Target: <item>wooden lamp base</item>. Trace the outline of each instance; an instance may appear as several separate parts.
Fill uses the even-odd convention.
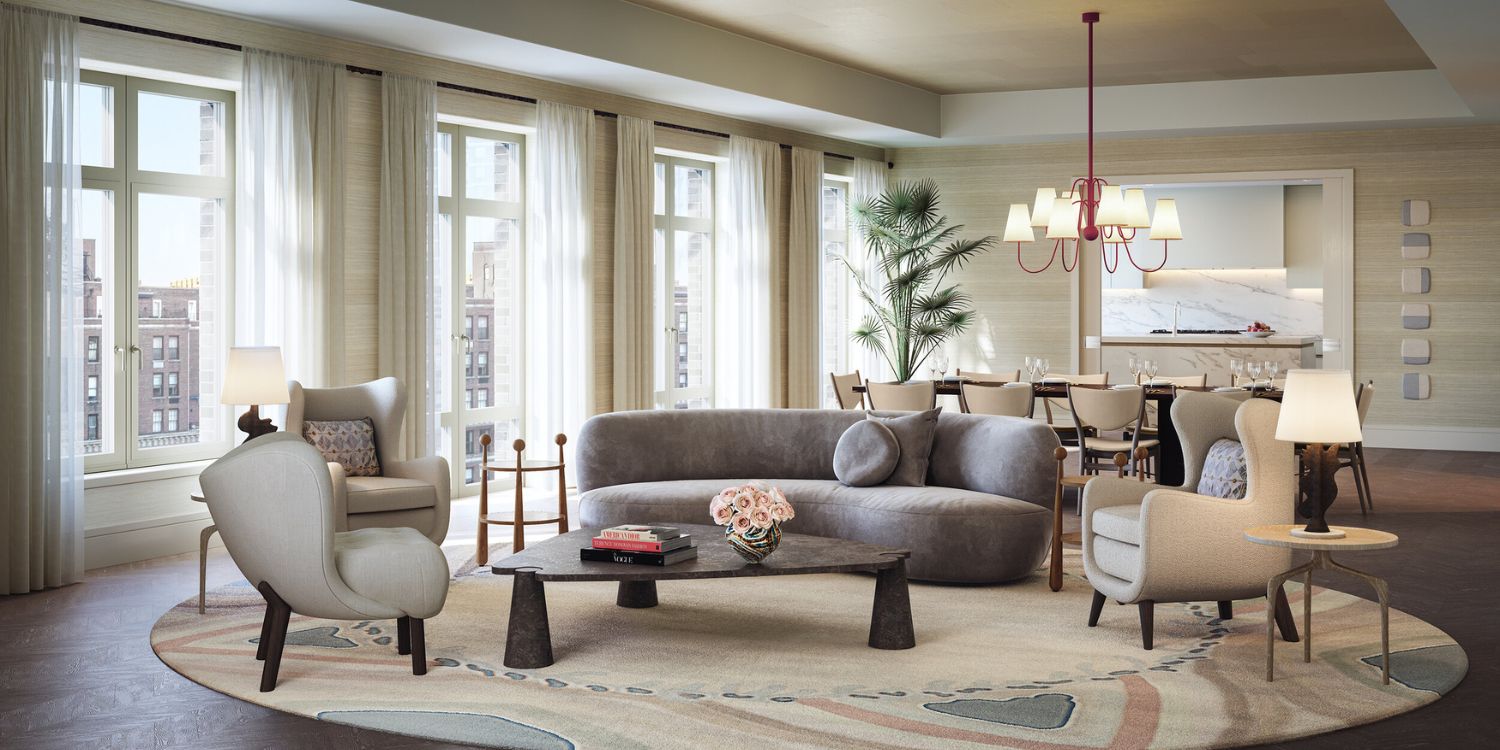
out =
[[[1330,529],[1324,518],[1326,512],[1337,497],[1337,488],[1334,477],[1339,465],[1338,457],[1339,444],[1310,443],[1304,449],[1302,455],[1303,468],[1299,483],[1299,501],[1297,510],[1300,515],[1308,519],[1306,527],[1289,531],[1292,536],[1314,539],[1333,539],[1345,537],[1344,531]]]
[[[240,416],[237,422],[238,429],[246,434],[245,442],[260,436],[276,432],[278,428],[273,424],[270,418],[260,418],[257,405],[250,405],[248,410]]]

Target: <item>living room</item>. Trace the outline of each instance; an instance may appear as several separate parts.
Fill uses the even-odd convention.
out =
[[[305,745],[551,747],[865,746],[1380,747],[1480,744],[1492,733],[1494,555],[1486,538],[1500,516],[1500,407],[1494,402],[1500,287],[1482,264],[1500,222],[1500,92],[1491,75],[1500,11],[1484,0],[1080,4],[605,0],[563,2],[7,0],[3,11],[4,383],[22,426],[4,437],[5,682],[0,738],[14,747]]]

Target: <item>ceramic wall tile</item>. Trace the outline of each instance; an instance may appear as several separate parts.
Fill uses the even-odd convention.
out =
[[[1403,259],[1412,260],[1419,260],[1429,258],[1431,251],[1431,242],[1430,235],[1426,233],[1404,233],[1402,241],[1401,251]]]
[[[1431,312],[1429,304],[1411,303],[1402,305],[1401,314],[1403,328],[1417,330],[1429,328],[1431,323]]]
[[[1411,294],[1427,294],[1430,290],[1430,270],[1425,267],[1403,268],[1401,275],[1401,292]]]
[[[1430,203],[1426,200],[1410,199],[1402,202],[1402,224],[1406,226],[1426,226],[1430,220]]]
[[[1426,339],[1403,339],[1401,343],[1401,353],[1403,364],[1412,365],[1424,365],[1430,363],[1430,341]]]

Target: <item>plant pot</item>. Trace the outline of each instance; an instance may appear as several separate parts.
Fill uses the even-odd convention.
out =
[[[752,528],[744,533],[735,532],[731,527],[726,527],[726,541],[735,552],[752,564],[758,564],[775,551],[781,540],[779,522],[773,522],[769,528],[761,529]]]

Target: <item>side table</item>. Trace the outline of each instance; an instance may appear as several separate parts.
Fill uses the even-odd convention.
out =
[[[526,442],[517,438],[512,445],[515,455],[514,463],[490,462],[489,449],[492,441],[488,434],[481,435],[481,484],[477,536],[476,564],[484,566],[488,561],[488,525],[507,525],[513,527],[513,553],[524,550],[524,526],[557,523],[559,535],[569,532],[567,505],[564,447],[567,441],[566,435],[560,433],[553,439],[559,451],[556,462],[524,459]],[[523,502],[523,489],[525,473],[556,471],[558,476],[558,510],[556,515],[544,512],[525,512]],[[508,513],[489,513],[489,496],[488,483],[491,472],[515,473],[514,510]]]
[[[1351,527],[1332,527],[1345,532],[1345,537],[1334,539],[1316,539],[1292,536],[1291,529],[1301,529],[1302,524],[1282,524],[1255,527],[1245,530],[1248,541],[1265,545],[1312,551],[1312,560],[1274,577],[1268,583],[1268,601],[1272,601],[1286,580],[1299,575],[1303,576],[1304,622],[1303,626],[1304,662],[1311,662],[1311,579],[1313,570],[1333,570],[1345,572],[1368,582],[1377,593],[1381,614],[1382,683],[1390,683],[1389,629],[1389,595],[1387,583],[1382,579],[1335,562],[1332,558],[1333,551],[1352,551],[1386,549],[1394,546],[1400,541],[1396,535],[1377,530]],[[1267,682],[1274,679],[1274,608],[1267,608]]]
[[[205,614],[206,578],[206,560],[208,545],[212,535],[217,532],[216,525],[211,523],[200,531],[200,566],[198,608],[199,614]],[[199,493],[190,493],[190,499],[196,502],[206,503],[204,496]]]

